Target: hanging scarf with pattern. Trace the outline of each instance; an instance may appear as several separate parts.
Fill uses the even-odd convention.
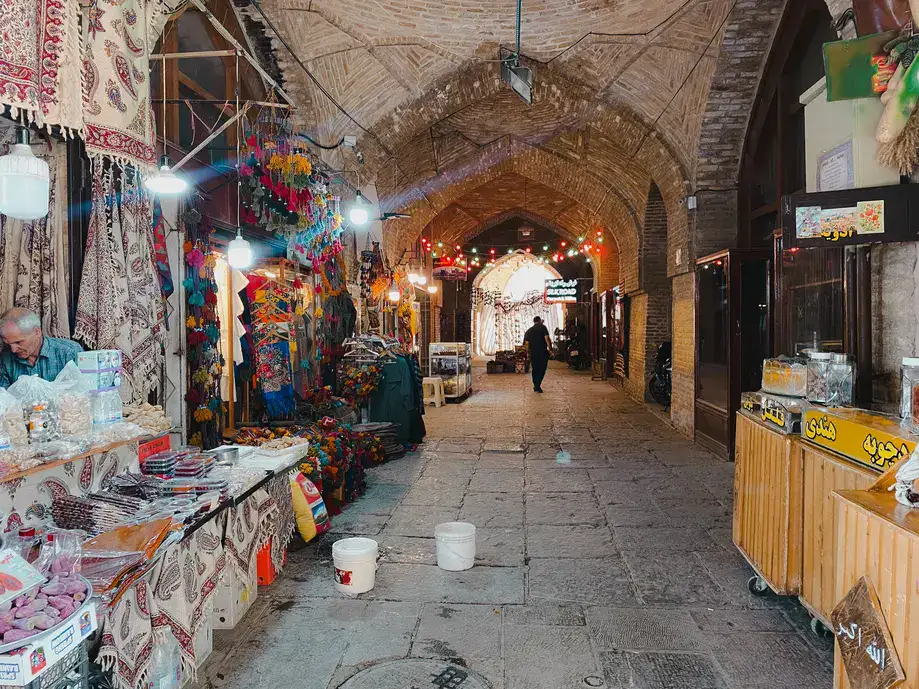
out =
[[[247,291],[250,303],[252,337],[256,361],[256,374],[269,417],[275,419],[292,415],[295,409],[294,394],[292,380],[290,342],[293,313],[292,306],[293,295],[290,287],[261,276],[251,275]]]

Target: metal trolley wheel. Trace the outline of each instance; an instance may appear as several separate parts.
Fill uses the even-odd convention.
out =
[[[748,581],[748,589],[753,595],[760,596],[768,596],[773,594],[768,584],[764,578],[754,574]]]
[[[812,617],[810,624],[810,627],[813,634],[821,638],[830,638],[833,634],[832,630],[827,627],[821,620],[816,617]]]

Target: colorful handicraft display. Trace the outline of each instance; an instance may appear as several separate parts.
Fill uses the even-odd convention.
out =
[[[345,366],[341,387],[341,395],[353,406],[361,407],[366,405],[371,395],[379,386],[382,380],[382,366],[370,363],[358,365]]]
[[[325,177],[314,170],[304,146],[296,139],[284,133],[271,133],[253,132],[247,137],[244,151],[245,163],[239,168],[243,183],[241,189],[241,218],[244,223],[266,226],[288,240],[288,259],[316,268],[342,250],[340,239],[342,219],[338,211],[338,199],[328,193]]]
[[[185,216],[186,234],[185,250],[186,277],[183,283],[187,301],[188,386],[186,396],[189,412],[188,424],[190,443],[209,449],[219,444],[218,427],[221,405],[220,384],[223,362],[219,347],[220,328],[217,313],[217,291],[214,276],[215,259],[211,252],[210,242],[212,229],[210,220],[192,208]]]
[[[323,365],[327,365],[340,358],[343,353],[342,345],[345,339],[353,334],[356,320],[356,310],[352,299],[347,290],[347,275],[341,256],[336,256],[335,260],[325,263],[318,275],[320,280],[316,288],[317,301],[322,305],[315,310],[317,346],[316,357]]]
[[[255,354],[256,377],[263,396],[267,413],[270,418],[277,419],[292,415],[295,409],[291,362],[291,329],[293,316],[292,305],[293,294],[290,287],[258,275],[250,275],[247,289],[250,305],[252,342]]]

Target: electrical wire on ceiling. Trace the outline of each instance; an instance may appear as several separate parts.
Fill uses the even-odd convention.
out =
[[[344,115],[362,131],[375,139],[388,155],[393,155],[377,136],[353,117],[317,79],[288,43],[281,35],[277,28],[264,11],[257,0],[249,0],[249,4],[255,9],[266,24],[298,65],[321,93]],[[332,148],[338,148],[340,143]]]

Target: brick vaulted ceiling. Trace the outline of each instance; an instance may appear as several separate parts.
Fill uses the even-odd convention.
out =
[[[297,125],[324,141],[336,141],[342,134],[357,134],[367,162],[360,169],[360,183],[375,180],[385,209],[408,209],[425,219],[398,225],[416,235],[451,202],[464,208],[475,200],[462,201],[450,187],[481,179],[486,170],[510,157],[540,158],[561,177],[582,186],[563,190],[551,183],[546,187],[585,206],[568,211],[601,215],[610,195],[617,206],[606,214],[625,224],[642,216],[650,180],[658,183],[670,211],[677,213],[685,181],[693,179],[700,126],[726,20],[736,0],[523,0],[522,45],[523,60],[535,70],[534,106],[527,106],[499,80],[498,47],[514,45],[515,0],[262,0],[261,6],[308,69],[355,121],[338,111],[279,44],[275,47],[287,88],[298,102]],[[358,168],[350,153],[334,152],[327,160],[338,169]],[[517,162],[513,168],[534,183],[542,181],[529,164]],[[449,203],[437,203],[438,194],[451,197]]]

